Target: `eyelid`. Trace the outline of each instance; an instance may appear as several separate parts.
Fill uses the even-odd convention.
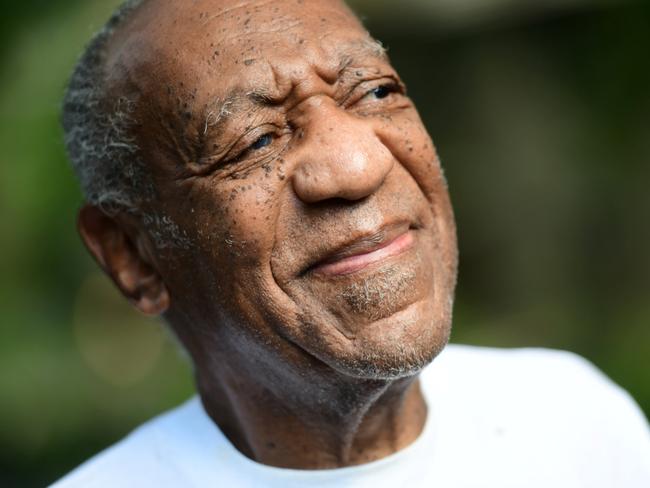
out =
[[[370,80],[364,80],[357,84],[342,101],[341,105],[345,107],[350,107],[361,101],[373,91],[382,86],[389,86],[394,88],[393,92],[403,95],[406,95],[406,87],[399,79],[393,76],[388,75],[382,77]]]
[[[272,134],[275,140],[276,139],[282,136],[286,131],[274,124],[264,124],[249,131],[241,137],[238,140],[223,160],[224,163],[231,163],[243,159],[246,154],[252,151],[261,153],[272,146],[273,142],[267,146],[255,150],[251,148],[260,138],[266,135]],[[231,156],[229,154],[231,153],[235,153]]]
[[[276,141],[288,134],[288,127],[282,128],[275,124],[267,123],[256,127],[248,131],[231,144],[222,156],[218,157],[211,156],[205,158],[202,162],[203,170],[200,174],[209,174],[215,171],[224,170],[232,165],[232,171],[240,171],[242,168],[238,165],[249,160],[251,164],[255,164],[268,157],[277,155],[281,150]],[[247,158],[251,146],[258,139],[267,134],[274,134],[274,141],[270,144],[260,149],[252,151],[251,157]]]

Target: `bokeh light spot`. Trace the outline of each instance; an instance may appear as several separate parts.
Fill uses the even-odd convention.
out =
[[[132,386],[146,379],[153,371],[161,356],[165,336],[160,322],[142,315],[134,309],[105,276],[96,273],[91,275],[82,283],[76,300],[74,314],[74,332],[79,351],[88,367],[102,379],[115,386]]]

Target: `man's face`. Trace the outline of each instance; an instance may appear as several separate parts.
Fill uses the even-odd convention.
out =
[[[393,67],[342,3],[311,0],[246,1],[235,4],[204,0],[188,2],[150,1],[125,29],[124,40],[109,59],[109,72],[115,73],[116,85],[139,95],[137,139],[152,170],[159,199],[151,211],[169,218],[192,244],[183,249],[160,249],[155,263],[171,296],[169,318],[199,367],[211,358],[245,358],[258,363],[321,364],[355,377],[397,377],[416,372],[436,355],[448,339],[456,264],[456,247],[452,211],[434,147]]]

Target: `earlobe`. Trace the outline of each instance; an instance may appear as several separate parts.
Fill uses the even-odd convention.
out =
[[[102,269],[111,278],[122,293],[134,306],[147,315],[158,315],[164,313],[169,306],[169,294],[161,277],[145,254],[143,245],[137,245],[127,231],[125,225],[116,218],[107,215],[98,208],[91,205],[85,205],[80,211],[78,217],[78,230],[81,237],[88,250]]]

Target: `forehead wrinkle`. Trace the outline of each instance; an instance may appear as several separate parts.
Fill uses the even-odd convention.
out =
[[[231,118],[237,115],[246,105],[256,107],[266,107],[280,104],[287,99],[290,94],[292,88],[291,84],[285,85],[281,85],[279,76],[277,71],[266,58],[264,63],[268,69],[268,73],[270,76],[268,87],[257,87],[253,89],[246,90],[240,87],[231,88],[222,100],[217,98],[208,110],[208,114],[212,114],[214,123],[206,124],[205,132],[212,127],[217,126],[225,126]],[[217,113],[218,117],[214,118]],[[208,118],[206,114],[206,122]]]
[[[272,78],[270,79],[271,89],[262,87],[247,91],[238,87],[232,89],[221,99],[217,99],[206,110],[203,132],[204,137],[209,131],[216,131],[217,137],[233,118],[239,114],[254,107],[261,108],[280,104],[290,97],[296,86],[293,82],[282,84],[276,68],[266,59]],[[367,33],[367,37],[338,43],[334,51],[328,54],[321,49],[321,56],[338,58],[332,65],[336,66],[336,78],[333,82],[342,77],[346,69],[365,58],[372,58],[387,61],[386,51],[380,42],[374,39]],[[290,26],[284,28],[289,29],[294,27]],[[318,73],[323,77],[324,73]]]
[[[276,69],[270,66],[270,70],[273,76],[272,82],[274,86],[273,90],[261,88],[245,92],[240,88],[231,89],[223,99],[217,99],[211,107],[207,109],[205,124],[203,132],[204,136],[211,128],[218,131],[228,124],[229,120],[240,112],[251,106],[264,107],[280,104],[290,96],[296,85],[290,84],[287,90],[282,90],[277,75]],[[360,58],[369,57],[386,60],[387,56],[383,47],[378,41],[368,38],[344,43],[340,50],[337,73],[339,78],[347,68],[357,62]]]
[[[224,9],[217,13],[211,15],[206,18],[203,22],[203,26],[204,26],[213,21],[218,19],[223,16],[231,12],[244,8],[252,8],[251,2],[247,2],[243,1],[236,5],[231,6]],[[254,6],[257,8],[270,4],[272,4],[274,0],[266,0],[258,3]]]
[[[284,32],[289,31],[304,24],[299,20],[295,20],[290,22],[284,22],[278,21],[275,23],[279,26],[275,28],[263,29],[256,29],[254,34],[259,35],[276,34]],[[235,35],[228,36],[228,40],[233,40],[241,38],[250,35],[250,32],[242,32]]]

